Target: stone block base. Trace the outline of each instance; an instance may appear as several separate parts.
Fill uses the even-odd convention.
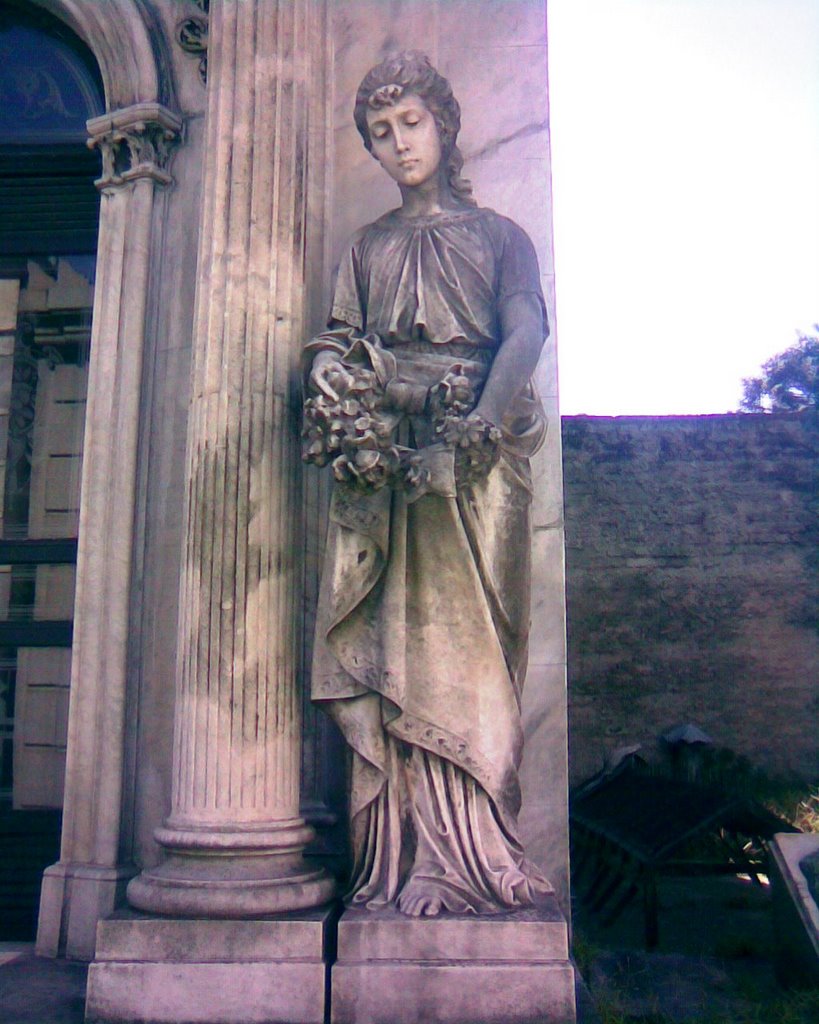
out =
[[[249,1024],[324,1024],[326,1008],[328,934],[334,925],[334,911],[328,908],[256,920],[219,920],[165,919],[125,912],[99,923],[96,956],[89,970],[86,1006],[87,1024]]]
[[[568,929],[552,897],[531,910],[481,917],[444,915],[437,918],[411,919],[392,909],[381,911],[345,910],[338,927],[338,958],[331,972],[331,1024],[478,1024],[572,1024],[576,1020],[574,971],[568,959]]]
[[[123,867],[108,868],[92,865],[59,862],[45,869],[42,883],[36,948],[37,956],[54,957],[65,955],[70,958],[89,961],[94,957],[97,922],[112,913],[117,903],[123,900],[127,883],[134,873],[133,868]]]
[[[819,987],[819,908],[810,891],[801,864],[803,859],[819,851],[819,836],[811,833],[801,834],[781,833],[776,835],[770,844],[770,863],[774,922],[777,938],[776,969],[780,981],[789,986],[802,987]]]

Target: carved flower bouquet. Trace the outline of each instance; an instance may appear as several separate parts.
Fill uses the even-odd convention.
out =
[[[304,460],[322,467],[331,462],[335,478],[363,490],[376,490],[393,481],[400,469],[401,460],[398,448],[393,441],[397,417],[384,409],[384,392],[374,371],[355,366],[348,376],[331,381],[339,397],[335,400],[323,393],[307,399],[304,408]]]
[[[456,363],[434,387],[424,390],[419,402],[418,386],[399,383],[394,376],[387,379],[382,361],[378,361],[374,370],[360,363],[362,346],[358,345],[353,358],[342,357],[344,372],[327,376],[333,394],[321,393],[307,399],[304,406],[304,460],[319,466],[331,464],[335,478],[364,492],[374,492],[386,485],[404,488],[416,497],[429,489],[443,453],[453,452],[455,481],[462,484],[474,483],[488,473],[499,457],[500,430],[472,411],[476,403],[475,387]],[[418,451],[396,444],[396,429],[401,419],[409,413],[430,417],[435,443]]]
[[[473,411],[477,397],[470,381],[462,372],[462,367],[456,366],[445,375],[441,382],[430,390],[429,406],[436,436],[449,448],[455,451],[455,477],[459,484],[474,483],[487,475],[499,458],[499,447],[502,437],[501,430]]]
[[[455,479],[461,484],[473,484],[484,478],[498,461],[502,436],[500,429],[475,412],[465,417],[448,417],[442,425],[441,434],[446,445],[455,450]]]

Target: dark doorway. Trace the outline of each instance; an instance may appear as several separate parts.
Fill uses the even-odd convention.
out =
[[[31,940],[34,936],[42,869],[58,859],[70,677],[70,655],[84,419],[99,210],[97,189],[98,157],[87,148],[85,121],[104,112],[102,83],[92,53],[62,22],[30,4],[4,1],[0,5],[0,460],[0,890],[0,940]]]

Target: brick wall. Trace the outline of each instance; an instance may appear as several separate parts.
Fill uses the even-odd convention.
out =
[[[630,742],[653,744],[660,733],[678,723],[695,722],[715,740],[773,771],[819,777],[819,420],[811,414],[680,417],[563,418],[569,644],[570,765],[575,783],[598,769],[609,752]]]

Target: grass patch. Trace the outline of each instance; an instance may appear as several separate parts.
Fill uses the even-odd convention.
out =
[[[761,1002],[746,1009],[691,1018],[692,1024],[724,1024],[815,1024],[819,1019],[819,990],[790,993],[777,1000]],[[663,1014],[635,1015],[627,1014],[614,1002],[606,1001],[597,1006],[603,1024],[674,1024],[673,1019]]]
[[[601,951],[600,947],[589,941],[575,930],[573,938],[572,949],[572,956],[577,968],[584,979],[588,980],[590,967],[595,959]]]
[[[816,788],[813,792],[799,800],[794,813],[793,823],[804,832],[819,833],[819,788]]]
[[[714,955],[722,959],[748,959],[765,957],[770,955],[770,950],[762,943],[758,941],[752,936],[745,936],[731,935],[718,940],[714,946]]]
[[[745,1010],[735,1011],[728,1015],[714,1015],[705,1019],[701,1024],[815,1024],[819,1019],[819,990],[813,991],[794,992],[773,1001],[762,1002]]]

